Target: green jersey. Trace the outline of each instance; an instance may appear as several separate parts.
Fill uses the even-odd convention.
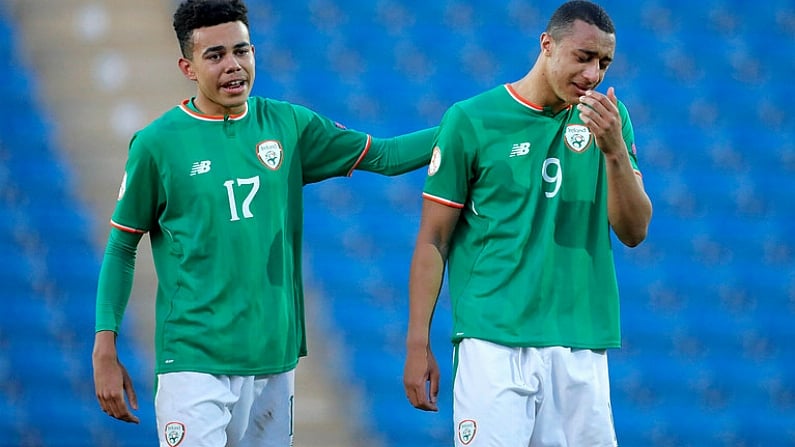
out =
[[[220,117],[199,114],[188,99],[137,133],[131,141],[125,176],[111,223],[115,228],[138,233],[149,232],[158,279],[155,338],[156,372],[195,371],[214,374],[255,375],[279,373],[295,368],[299,357],[306,353],[301,265],[302,222],[303,216],[302,185],[351,173],[355,167],[389,174],[394,165],[383,141],[343,127],[303,107],[284,102],[252,97],[241,115]],[[425,152],[401,167],[415,170],[430,158],[431,132],[416,153]],[[119,317],[98,311],[97,330],[118,330]]]
[[[537,347],[558,346],[593,349],[618,347],[620,343],[618,290],[612,252],[607,209],[607,181],[604,157],[588,128],[581,121],[575,106],[554,114],[521,98],[509,85],[498,87],[456,104],[446,113],[440,126],[423,194],[425,198],[463,210],[451,240],[448,261],[448,274],[454,324],[453,340],[478,338],[509,346]],[[619,104],[624,137],[633,167],[637,170],[632,126],[624,104]]]

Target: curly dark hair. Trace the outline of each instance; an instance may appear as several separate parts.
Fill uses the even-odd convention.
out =
[[[574,21],[580,20],[597,27],[602,31],[611,34],[615,34],[615,30],[613,22],[605,10],[600,6],[590,1],[580,0],[575,0],[562,4],[552,15],[547,25],[546,32],[551,35],[554,39],[558,39],[569,30]]]
[[[192,56],[193,31],[199,28],[213,26],[224,23],[240,21],[249,27],[247,8],[243,0],[185,0],[178,7],[173,17],[173,26],[176,33],[182,55],[189,60]]]

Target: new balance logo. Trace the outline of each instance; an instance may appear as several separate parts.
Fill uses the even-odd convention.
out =
[[[190,174],[190,176],[193,176],[201,174],[205,174],[211,170],[211,161],[205,160],[206,161],[197,162],[193,163]]]
[[[519,143],[513,144],[511,152],[509,157],[517,157],[527,155],[529,152],[530,146],[530,142]]]

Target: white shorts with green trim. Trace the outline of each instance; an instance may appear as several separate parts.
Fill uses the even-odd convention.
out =
[[[293,444],[294,369],[285,373],[263,376],[229,376],[190,372],[179,372],[159,374],[155,401],[155,409],[160,447],[287,447]]]
[[[508,347],[476,339],[464,339],[457,346],[454,353],[456,365],[454,384],[454,427],[456,447],[617,447],[617,443],[611,409],[607,357],[605,350],[570,349],[562,347],[528,348]]]

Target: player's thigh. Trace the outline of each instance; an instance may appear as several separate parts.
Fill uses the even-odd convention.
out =
[[[230,381],[229,377],[191,372],[176,372],[158,375],[158,380],[155,398],[155,408],[159,441],[160,447],[222,447],[226,445],[226,428],[231,418],[230,407],[238,398],[230,389]]]
[[[230,443],[230,447],[285,447],[293,445],[294,427],[294,400],[295,370],[273,375],[257,376],[245,390],[241,390],[241,398],[233,412],[233,423],[237,432],[242,434],[238,443]],[[233,439],[230,432],[230,441]]]
[[[617,445],[611,409],[607,355],[604,350],[575,350],[560,347],[544,348],[550,365],[547,389],[538,413],[536,427],[531,446],[570,446],[614,447]]]
[[[527,349],[507,347],[476,339],[464,339],[455,347],[454,416],[455,446],[480,447],[497,445],[507,447],[526,447],[532,432],[535,414],[535,402],[538,395],[540,383],[537,374],[525,374],[520,368],[521,358],[527,354]],[[543,367],[538,360],[538,368]]]

